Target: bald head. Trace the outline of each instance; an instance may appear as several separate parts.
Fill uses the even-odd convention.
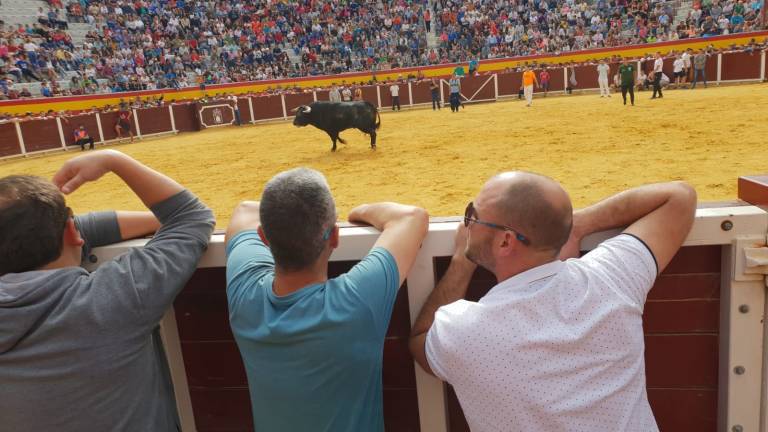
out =
[[[546,176],[526,172],[516,171],[498,174],[489,180],[483,188],[489,198],[489,204],[494,210],[496,216],[507,225],[516,228],[531,241],[531,247],[542,250],[551,250],[556,254],[568,240],[572,224],[572,206],[568,194],[556,181]]]

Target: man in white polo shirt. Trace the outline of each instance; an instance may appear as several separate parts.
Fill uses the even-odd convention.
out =
[[[696,192],[684,183],[654,184],[630,190],[573,213],[568,194],[552,179],[532,173],[513,172],[500,174],[489,180],[466,210],[464,221],[456,235],[456,249],[448,270],[429,297],[415,323],[410,342],[411,352],[424,370],[453,385],[472,431],[530,431],[649,432],[658,431],[646,394],[642,316],[645,299],[658,273],[663,270],[678,250],[692,225],[696,204]],[[493,272],[499,283],[477,302],[463,300],[477,264]],[[589,233],[627,226],[623,233],[604,242],[581,258],[563,259],[578,256],[581,239]]]
[[[661,82],[663,71],[663,59],[660,52],[656,52],[653,69],[653,94],[651,99],[657,98],[657,93],[659,98],[663,98]]]

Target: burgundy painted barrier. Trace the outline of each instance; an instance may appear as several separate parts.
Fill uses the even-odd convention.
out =
[[[132,120],[135,135],[140,130],[142,135],[195,131],[202,129],[201,120],[209,125],[229,124],[232,118],[231,109],[205,110],[201,119],[198,106],[192,102],[172,103],[173,121],[168,106],[137,109]],[[241,96],[237,101],[243,123],[280,119],[293,116],[292,110],[302,105],[328,100],[328,90],[318,90],[314,92],[273,95]],[[768,57],[759,51],[751,53],[743,52],[724,53],[719,55],[721,60],[718,65],[718,55],[708,58],[706,68],[707,82],[716,83],[719,69],[722,81],[757,81],[761,79],[761,66],[768,69]],[[503,72],[495,74],[463,77],[461,81],[463,100],[478,101],[492,101],[500,97],[513,97],[517,95],[522,81],[522,72]],[[54,150],[63,147],[56,119],[44,118],[19,122],[21,135],[27,153]],[[96,114],[81,114],[62,119],[63,145],[73,144],[72,131],[76,124],[83,123],[91,136],[97,141],[103,140],[109,142],[117,138],[114,128],[117,120],[117,112],[98,113],[104,137],[99,137]],[[408,83],[399,83],[401,107],[432,103],[428,80]],[[0,157],[18,156],[23,154],[18,134],[14,122],[0,122]],[[390,84],[362,85],[363,99],[383,109],[391,109]],[[576,66],[577,90],[591,90],[598,88],[596,65],[580,65]],[[548,67],[550,74],[550,91],[564,91],[565,84],[562,66]],[[673,80],[673,58],[664,60],[664,72]],[[449,90],[446,79],[441,81],[444,102],[448,100]],[[653,60],[641,62],[641,68],[647,72],[651,71]],[[611,77],[617,72],[618,64],[612,63],[610,73]],[[231,101],[221,100],[207,103],[232,105]],[[535,92],[540,93],[541,89],[536,87]]]

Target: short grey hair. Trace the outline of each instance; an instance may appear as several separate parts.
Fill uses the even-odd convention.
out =
[[[277,266],[284,270],[295,271],[305,269],[314,264],[326,246],[328,231],[333,229],[337,218],[335,204],[325,177],[320,172],[307,168],[297,168],[277,174],[265,185],[260,204],[260,220],[263,232],[268,242]]]

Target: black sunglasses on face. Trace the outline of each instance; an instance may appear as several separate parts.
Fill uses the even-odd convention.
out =
[[[469,227],[470,223],[475,223],[503,231],[509,231],[515,234],[515,238],[526,246],[530,246],[530,240],[525,236],[513,228],[503,225],[496,224],[480,220],[476,217],[473,217],[476,213],[472,202],[469,202],[465,210],[464,221],[465,227]]]

